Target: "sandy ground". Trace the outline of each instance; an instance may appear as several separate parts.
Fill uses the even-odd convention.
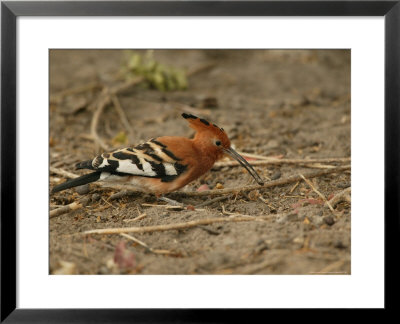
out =
[[[168,135],[190,137],[194,134],[180,114],[185,111],[199,115],[224,128],[236,149],[244,154],[252,162],[257,160],[251,154],[280,159],[282,163],[259,165],[254,167],[266,181],[278,181],[302,174],[311,181],[311,185],[300,179],[285,184],[251,190],[240,189],[257,183],[242,167],[220,165],[179,191],[167,196],[186,204],[183,210],[170,210],[152,194],[135,193],[114,197],[121,190],[93,184],[50,195],[50,211],[77,201],[84,207],[50,218],[49,272],[55,274],[314,274],[351,274],[351,246],[350,169],[332,172],[333,167],[350,165],[349,159],[309,164],[284,162],[289,159],[350,158],[350,52],[343,50],[179,50],[153,51],[154,59],[165,64],[184,69],[190,73],[187,90],[163,91],[147,87],[141,83],[116,94],[126,118],[124,123],[114,105],[109,103],[98,118],[97,133],[107,147],[116,148],[128,144],[138,144],[154,137]],[[104,150],[92,140],[91,128],[103,87],[112,88],[122,83],[119,74],[129,52],[114,50],[52,50],[50,55],[50,187],[67,180],[65,171],[80,175],[87,172],[74,169],[74,163],[92,158]],[[222,217],[222,222],[164,231],[150,231],[145,233],[81,235],[84,230],[176,224],[208,219],[212,221]],[[211,190],[234,189],[218,201],[209,202],[222,195],[196,196],[197,189],[205,184]],[[333,210],[324,201],[338,195],[343,199],[332,200]],[[235,217],[248,217],[244,222],[233,221]],[[312,177],[312,173],[321,171],[328,174]],[[207,206],[198,206],[207,201]]]

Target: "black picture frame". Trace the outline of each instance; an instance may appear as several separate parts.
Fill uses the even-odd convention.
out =
[[[16,129],[16,18],[20,16],[384,16],[385,22],[385,214],[385,310],[396,308],[395,296],[399,281],[396,269],[389,264],[393,258],[398,258],[398,241],[400,225],[399,165],[400,147],[399,143],[400,69],[400,0],[394,1],[127,1],[123,2],[101,1],[37,1],[5,1],[1,3],[1,322],[10,323],[85,323],[172,322],[176,323],[221,322],[236,322],[238,312],[251,312],[250,318],[261,315],[262,310],[230,310],[218,309],[211,312],[202,310],[129,309],[16,309],[16,189]]]

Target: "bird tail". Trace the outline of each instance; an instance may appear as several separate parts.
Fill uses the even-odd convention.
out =
[[[77,178],[68,180],[65,182],[61,184],[56,186],[52,189],[51,193],[55,193],[63,190],[93,182],[99,180],[101,172],[99,172],[101,171],[95,172],[84,175]]]

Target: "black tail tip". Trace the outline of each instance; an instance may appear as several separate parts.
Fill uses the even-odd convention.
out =
[[[50,194],[53,194],[58,192],[61,191],[58,187],[59,186],[55,186],[51,189]]]
[[[182,117],[186,119],[197,119],[198,117],[191,114],[183,113],[182,112]]]

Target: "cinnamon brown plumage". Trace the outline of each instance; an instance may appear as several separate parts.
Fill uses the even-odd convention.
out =
[[[182,116],[196,132],[193,139],[182,137],[165,136],[151,139],[145,143],[134,146],[116,150],[98,155],[94,159],[81,162],[76,165],[77,169],[88,169],[94,172],[65,182],[53,188],[52,193],[96,181],[106,181],[121,182],[131,185],[137,190],[154,193],[159,195],[177,190],[201,176],[211,169],[215,162],[225,154],[229,154],[248,170],[257,182],[262,185],[263,181],[252,167],[235,151],[231,147],[230,142],[224,130],[216,125],[190,114],[183,113]]]

